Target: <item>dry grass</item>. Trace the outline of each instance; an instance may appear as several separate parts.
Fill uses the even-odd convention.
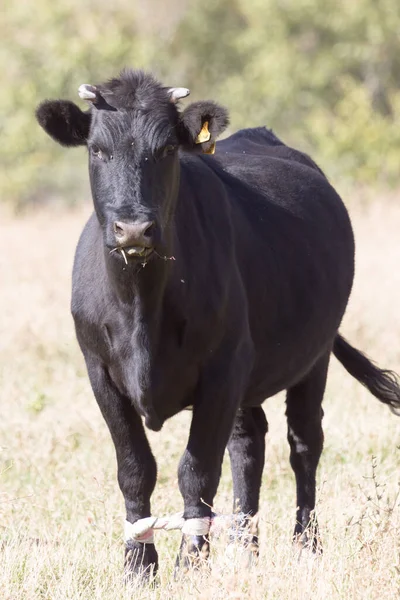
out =
[[[289,599],[364,598],[387,600],[400,597],[399,421],[346,374],[333,359],[325,404],[325,450],[319,472],[318,512],[325,552],[321,558],[297,560],[291,548],[290,537],[294,521],[295,498],[293,476],[289,465],[282,397],[273,398],[264,406],[270,423],[261,507],[261,560],[249,573],[225,558],[223,540],[215,542],[212,571],[175,584],[172,580],[172,567],[179,540],[178,532],[157,534],[161,562],[160,585],[155,589],[133,590],[125,588],[122,581],[122,544],[123,502],[116,483],[114,451],[109,436],[91,393],[69,315],[70,277],[73,251],[85,214],[45,214],[18,220],[5,219],[0,226],[1,253],[0,358],[1,397],[0,404],[0,595],[3,600],[62,599],[174,598],[231,599],[254,598]],[[385,366],[400,370],[400,244],[400,205],[376,203],[367,210],[355,209],[353,217],[358,245],[356,285],[342,331],[349,339]],[[181,509],[176,476],[177,463],[185,442],[190,416],[187,412],[168,422],[159,434],[149,434],[159,465],[159,480],[153,499],[153,513],[162,515]],[[218,512],[230,512],[231,486],[227,463],[215,504]]]

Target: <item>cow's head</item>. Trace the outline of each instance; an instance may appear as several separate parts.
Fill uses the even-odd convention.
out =
[[[92,193],[96,212],[103,231],[105,243],[111,252],[118,248],[125,260],[138,258],[142,261],[158,248],[162,248],[165,234],[173,214],[179,186],[179,169],[178,148],[183,147],[186,151],[213,153],[216,137],[225,129],[228,123],[227,111],[213,102],[195,102],[180,113],[177,102],[190,93],[186,88],[165,88],[151,76],[139,71],[125,70],[119,77],[104,84],[95,86],[84,84],[79,87],[79,95],[89,102],[89,110],[84,112],[72,102],[61,100],[43,102],[36,111],[38,122],[53,139],[64,146],[86,145],[89,152],[89,169]]]

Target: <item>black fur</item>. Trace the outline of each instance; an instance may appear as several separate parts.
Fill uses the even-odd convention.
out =
[[[380,369],[375,365],[362,353],[354,348],[341,336],[338,334],[334,341],[333,352],[335,356],[349,373],[370,391],[370,393],[383,403],[388,405],[395,414],[400,415],[400,395],[399,378],[393,371]]]
[[[259,127],[255,128],[250,128],[241,130],[232,135],[227,139],[220,142],[218,146],[220,151],[234,152],[238,154],[247,152],[253,155],[263,155],[290,161],[299,162],[316,170],[325,177],[325,175],[315,162],[305,153],[292,148],[286,145],[270,130],[265,127]],[[245,142],[246,148],[242,147]]]
[[[74,146],[85,145],[89,132],[91,118],[89,112],[84,112],[77,106],[73,102],[61,100],[55,101],[45,101],[39,105],[36,111],[36,118],[43,129],[56,141],[65,147]]]
[[[286,388],[290,461],[295,474],[298,506],[295,538],[317,550],[316,527],[310,528],[315,502],[315,475],[323,443],[321,406],[332,347],[346,368],[382,401],[398,409],[400,391],[394,377],[375,367],[337,335],[351,289],[354,271],[354,244],[350,221],[344,205],[318,166],[306,155],[286,146],[267,128],[245,129],[218,143],[215,157],[199,153],[194,141],[206,119],[214,141],[228,123],[226,110],[212,103],[195,103],[182,112],[169,99],[166,88],[142,72],[126,71],[119,78],[98,87],[105,103],[91,107],[90,118],[68,102],[45,103],[38,109],[38,121],[58,142],[73,145],[85,137],[89,150],[89,171],[95,210],[84,229],[77,248],[73,274],[72,310],[77,334],[96,399],[109,428],[116,450],[119,482],[125,501],[128,522],[151,515],[150,498],[156,482],[157,470],[141,418],[150,429],[159,430],[165,421],[191,404],[194,412],[187,446],[177,471],[185,518],[209,516],[218,485],[225,448],[229,449],[234,483],[234,504],[250,515],[257,513],[264,458],[264,441],[267,425],[261,406],[265,399]],[[115,221],[152,222],[153,254],[146,260],[130,259],[127,265],[116,248]],[[135,570],[157,566],[157,553],[153,545],[128,542],[126,563]],[[199,539],[181,545],[193,549]]]
[[[160,110],[163,112],[168,108],[171,116],[175,113],[175,107],[172,103],[168,103],[167,88],[161,85],[154,77],[139,70],[135,71],[130,69],[124,69],[118,77],[110,80],[104,84],[100,84],[96,86],[100,93],[107,101],[110,105],[119,110],[138,110],[147,112],[156,113]]]

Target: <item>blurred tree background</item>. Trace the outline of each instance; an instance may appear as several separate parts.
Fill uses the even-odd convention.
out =
[[[400,185],[400,4],[397,0],[213,0],[95,0],[57,0],[4,0],[0,25],[0,69],[2,76],[0,95],[0,197],[16,209],[50,199],[78,202],[88,194],[84,149],[64,150],[57,147],[39,128],[34,118],[35,106],[45,98],[69,98],[78,102],[77,89],[82,82],[96,83],[115,75],[124,65],[151,70],[168,85],[189,87],[192,91],[191,99],[212,98],[226,105],[231,113],[231,131],[241,127],[265,124],[270,127],[286,142],[311,154],[337,186],[362,185],[378,188]]]

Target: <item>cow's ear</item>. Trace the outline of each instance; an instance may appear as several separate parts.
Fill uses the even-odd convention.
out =
[[[90,122],[90,111],[84,113],[75,103],[68,101],[58,100],[50,101],[46,100],[38,106],[36,113],[36,117],[43,130],[57,142],[64,146],[74,146],[85,145],[89,134]]]
[[[204,153],[213,154],[215,149],[215,141],[227,127],[229,123],[228,111],[223,107],[211,101],[201,101],[190,104],[180,115],[180,133],[181,143],[186,150],[194,150],[198,149]]]

